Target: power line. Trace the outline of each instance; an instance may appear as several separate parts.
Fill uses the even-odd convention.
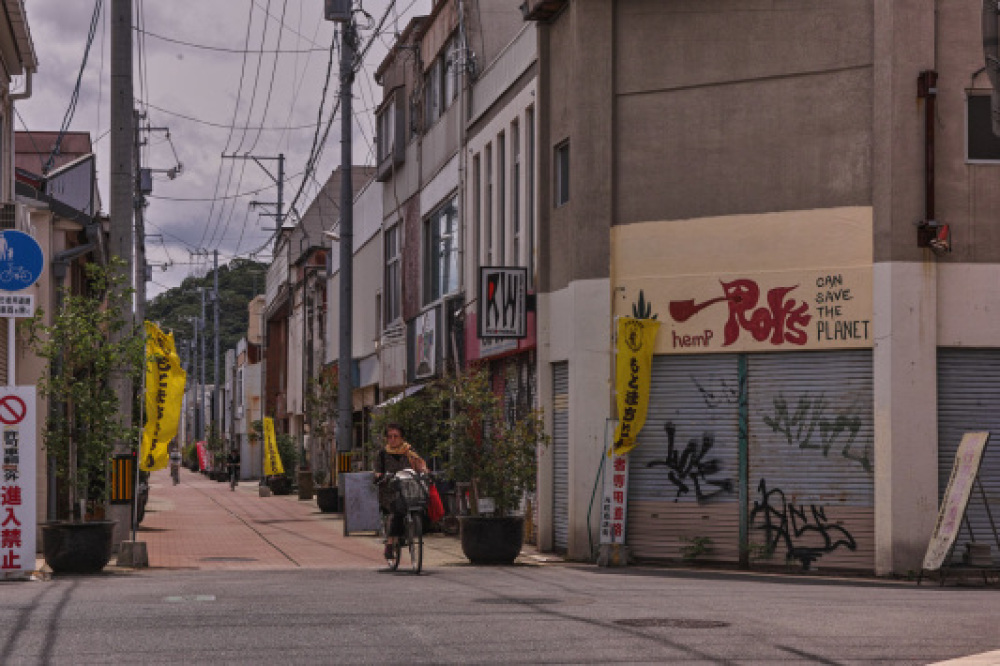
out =
[[[279,48],[271,50],[258,50],[238,49],[195,43],[169,37],[162,35],[137,27],[134,27],[136,32],[159,40],[192,48],[216,52],[238,54],[246,55],[250,53],[285,54],[319,52],[327,50],[324,48],[294,49],[283,50]]]
[[[74,88],[58,135],[50,155],[42,168],[43,174],[50,170],[56,157],[59,153],[62,140],[72,121],[78,101],[83,74],[85,70],[92,44],[96,33],[96,29],[103,5],[103,0],[96,0],[87,37],[86,45]]]

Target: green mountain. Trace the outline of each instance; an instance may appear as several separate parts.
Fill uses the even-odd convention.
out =
[[[214,271],[210,271],[204,278],[188,277],[180,285],[158,295],[146,304],[146,319],[157,323],[164,331],[173,332],[177,349],[189,372],[191,367],[190,343],[194,340],[194,323],[201,315],[201,290],[205,289],[205,350],[207,361],[205,371],[206,382],[214,385],[214,317],[212,303]],[[220,373],[226,350],[235,349],[239,340],[247,335],[249,323],[248,306],[253,297],[264,292],[267,264],[239,258],[218,268],[219,293]]]

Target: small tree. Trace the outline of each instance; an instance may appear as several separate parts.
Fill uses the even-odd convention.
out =
[[[41,310],[23,324],[30,350],[48,363],[48,371],[39,378],[38,391],[52,403],[46,418],[42,435],[45,448],[55,461],[57,480],[66,485],[68,505],[63,516],[80,517],[80,504],[106,502],[108,485],[92,482],[104,478],[115,442],[129,441],[134,450],[138,427],[126,427],[121,414],[132,405],[120,405],[113,379],[124,373],[137,383],[144,364],[144,341],[120,314],[131,305],[132,294],[122,260],[115,259],[109,266],[85,264],[86,283],[82,294],[72,294],[60,287],[60,299],[51,324],[46,324]]]
[[[391,403],[375,411],[372,416],[372,452],[376,451],[384,445],[384,433],[387,425],[396,424],[402,427],[405,439],[419,455],[428,459],[428,463],[433,468],[433,462],[429,458],[435,455],[441,441],[446,440],[449,434],[447,405],[442,393],[443,385],[439,383],[432,383],[419,392]]]
[[[545,434],[541,410],[531,409],[524,413],[505,413],[503,399],[490,386],[488,371],[484,368],[476,368],[446,379],[437,395],[442,404],[450,406],[449,436],[441,441],[435,453],[445,461],[445,469],[452,480],[470,482],[472,486],[472,513],[479,514],[479,497],[491,497],[494,502],[496,516],[507,516],[517,511],[525,494],[534,490],[536,485],[538,448],[548,445],[549,437]]]
[[[332,452],[338,401],[338,385],[332,373],[324,372],[309,382],[306,398],[306,419],[317,456],[314,472],[314,479],[319,486],[331,484],[333,478],[333,456]]]

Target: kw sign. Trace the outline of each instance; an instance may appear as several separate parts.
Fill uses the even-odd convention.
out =
[[[523,338],[527,336],[527,269],[522,267],[480,267],[478,322],[478,334],[481,339]]]

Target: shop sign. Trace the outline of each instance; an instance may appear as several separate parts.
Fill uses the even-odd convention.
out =
[[[0,438],[2,449],[2,466],[3,476],[0,482],[0,579],[23,577],[35,570],[36,538],[36,390],[34,386],[10,386],[0,389]]]
[[[628,489],[628,455],[611,454],[604,481],[604,490],[601,511],[600,544],[624,544],[625,538],[626,516],[626,501]]]
[[[527,336],[527,269],[523,267],[481,267],[479,284],[478,331],[480,339],[513,338],[523,338]]]

